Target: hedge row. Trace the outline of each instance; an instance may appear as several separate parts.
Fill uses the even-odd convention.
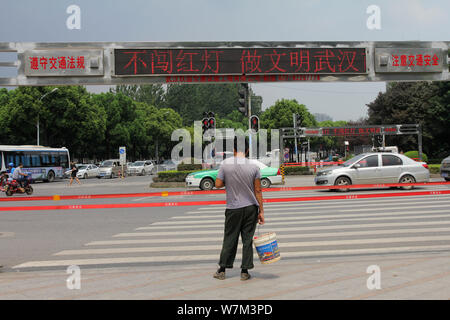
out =
[[[431,174],[439,174],[440,172],[440,164],[429,164],[429,170]]]
[[[404,155],[415,160],[418,160],[419,156],[419,155],[418,151],[407,151],[409,152],[405,152]],[[428,158],[426,154],[424,153],[422,153],[422,161],[427,162],[428,162]]]
[[[202,170],[202,164],[184,164],[182,163],[178,165],[177,168],[178,171],[197,171]]]
[[[285,167],[284,170],[285,175],[311,175],[314,173],[310,172],[309,167],[297,166],[293,166],[291,167]]]
[[[165,171],[159,172],[157,177],[152,180],[155,182],[184,182],[187,175],[198,170],[177,171],[173,170],[168,170],[170,171]]]

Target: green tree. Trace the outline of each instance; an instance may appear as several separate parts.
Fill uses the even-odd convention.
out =
[[[314,116],[309,112],[305,105],[299,103],[294,99],[282,99],[276,101],[274,105],[265,110],[261,115],[260,120],[261,128],[270,129],[276,129],[284,127],[293,127],[293,114],[301,114],[303,118],[303,127],[317,127],[317,122]]]
[[[120,93],[125,95],[129,97],[138,102],[143,102],[149,105],[159,108],[165,106],[165,92],[164,88],[162,84],[148,84],[144,85],[119,85],[109,91],[116,94]]]
[[[385,93],[380,93],[374,101],[368,104],[368,112],[369,116],[368,121],[371,124],[421,124],[423,129],[423,151],[434,158],[447,156],[450,146],[450,131],[448,130],[450,123],[450,110],[449,93],[450,85],[446,82],[399,82],[389,84]],[[390,141],[404,151],[411,150],[417,150],[417,136],[409,135],[403,136],[389,137]]]

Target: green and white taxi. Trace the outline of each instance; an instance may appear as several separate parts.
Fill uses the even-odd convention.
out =
[[[216,165],[210,170],[203,170],[191,173],[185,178],[186,187],[196,187],[202,190],[209,190],[213,189],[215,185],[215,181],[219,170],[220,165]],[[261,174],[261,188],[267,188],[271,186],[271,184],[278,184],[282,183],[282,178],[279,168],[269,167],[257,160],[251,159],[250,161],[254,163],[259,167]]]

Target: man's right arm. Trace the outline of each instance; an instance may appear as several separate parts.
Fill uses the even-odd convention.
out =
[[[265,221],[264,217],[264,213],[263,202],[261,186],[261,182],[260,178],[256,178],[254,181],[254,184],[255,196],[258,202],[259,206],[259,211],[258,220],[259,224],[263,225]]]

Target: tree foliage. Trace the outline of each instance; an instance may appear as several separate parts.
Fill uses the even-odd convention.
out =
[[[423,150],[433,158],[437,158],[447,156],[450,148],[450,83],[448,82],[402,82],[389,84],[385,93],[380,93],[374,101],[368,104],[368,120],[369,124],[421,124],[423,132]],[[391,143],[399,146],[399,148],[405,151],[410,150],[417,150],[417,136],[411,135],[392,137]]]

